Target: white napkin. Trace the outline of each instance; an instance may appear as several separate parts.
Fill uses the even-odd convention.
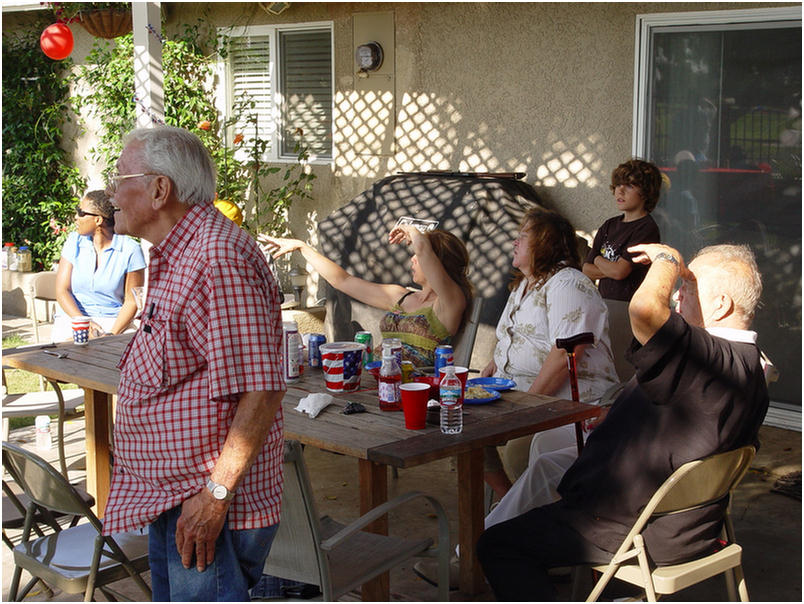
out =
[[[307,413],[311,418],[315,418],[325,407],[333,403],[336,400],[331,395],[323,393],[313,393],[301,399],[295,410],[303,413]]]

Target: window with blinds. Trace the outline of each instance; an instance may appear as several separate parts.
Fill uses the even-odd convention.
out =
[[[228,109],[232,108],[234,104],[247,98],[253,101],[254,105],[238,123],[236,129],[243,134],[246,141],[251,141],[259,136],[269,142],[266,152],[271,154],[276,145],[272,144],[275,138],[276,122],[273,99],[271,70],[271,36],[267,35],[236,37],[230,41],[229,52],[229,62],[231,99]]]
[[[332,81],[330,35],[328,31],[307,32],[280,32],[281,80],[280,88],[282,132],[282,155],[294,155],[294,147],[299,140],[309,147],[312,155],[328,157],[332,156]]]
[[[255,105],[236,126],[237,131],[243,134],[247,143],[257,136],[267,141],[266,159],[294,157],[296,144],[300,141],[309,148],[311,157],[325,159],[332,158],[332,35],[330,26],[286,29],[273,26],[256,26],[242,30],[242,35],[231,35],[226,64],[228,86],[227,111],[230,115],[236,102],[251,99]]]

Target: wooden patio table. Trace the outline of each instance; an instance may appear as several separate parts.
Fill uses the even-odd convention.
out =
[[[359,466],[360,494],[360,514],[364,513],[387,500],[387,466],[406,468],[448,457],[457,456],[458,519],[460,554],[460,591],[466,595],[473,595],[485,590],[485,581],[475,553],[475,545],[484,527],[484,505],[483,455],[485,446],[502,444],[510,439],[569,424],[575,424],[579,447],[581,423],[587,419],[597,417],[600,411],[596,406],[566,400],[514,391],[503,392],[499,400],[484,405],[465,405],[463,431],[456,435],[441,434],[439,426],[428,426],[423,430],[406,430],[402,412],[384,412],[379,410],[375,377],[363,374],[361,391],[335,395],[336,403],[326,408],[314,419],[295,410],[299,400],[311,392],[326,392],[321,370],[307,368],[301,380],[290,385],[283,401],[286,438],[296,439],[306,444],[357,458]],[[389,583],[387,574],[363,586],[362,597],[368,601],[389,601]],[[345,415],[341,413],[346,401],[361,402],[368,413]],[[370,527],[375,532],[387,535],[388,523],[387,516]]]
[[[49,379],[67,383],[74,383],[85,390],[85,422],[87,489],[96,499],[95,511],[99,518],[103,516],[110,486],[111,470],[111,436],[109,431],[112,411],[112,396],[116,394],[119,383],[120,373],[116,366],[133,333],[90,340],[86,346],[76,346],[71,342],[23,347],[3,350],[3,364],[12,367],[39,374]]]
[[[560,426],[574,423],[579,433],[581,422],[599,415],[599,409],[592,405],[514,391],[504,392],[499,400],[486,405],[465,405],[464,430],[458,435],[443,435],[437,426],[428,426],[423,430],[406,430],[402,412],[383,412],[379,410],[375,378],[364,374],[360,391],[335,395],[336,403],[324,409],[314,420],[295,409],[300,399],[313,392],[326,392],[321,370],[306,368],[301,381],[289,384],[283,403],[286,438],[298,440],[305,444],[358,459],[360,514],[364,513],[387,500],[387,466],[406,468],[448,457],[457,456],[458,516],[460,555],[460,591],[469,596],[485,590],[485,582],[475,554],[475,544],[484,527],[483,447],[503,443],[507,440]],[[87,488],[96,498],[98,515],[102,517],[110,485],[110,433],[111,396],[117,392],[120,375],[116,365],[132,334],[94,339],[87,346],[76,346],[68,342],[49,347],[30,347],[3,350],[3,364],[40,374],[48,378],[75,384],[85,389]],[[363,586],[362,597],[368,601],[388,601],[390,594],[388,573]],[[347,401],[361,402],[368,412],[349,415],[340,413]],[[368,528],[374,532],[388,534],[388,520],[385,516]],[[68,353],[64,358],[54,357],[54,353]]]

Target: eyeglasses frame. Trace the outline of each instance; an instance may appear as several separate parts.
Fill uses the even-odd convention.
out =
[[[113,193],[117,191],[120,181],[145,176],[158,176],[161,174],[155,173],[135,173],[137,174],[114,175],[109,178],[109,190]]]

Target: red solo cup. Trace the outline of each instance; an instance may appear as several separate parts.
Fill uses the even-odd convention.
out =
[[[426,420],[428,397],[430,388],[427,384],[419,382],[409,382],[400,385],[402,404],[405,421],[405,425],[407,429],[424,429],[426,425]]]
[[[468,375],[469,368],[460,366],[454,366],[455,371],[456,375],[460,380],[462,385],[461,392],[460,402],[463,403]],[[442,380],[444,376],[443,367],[440,370],[439,376]]]

